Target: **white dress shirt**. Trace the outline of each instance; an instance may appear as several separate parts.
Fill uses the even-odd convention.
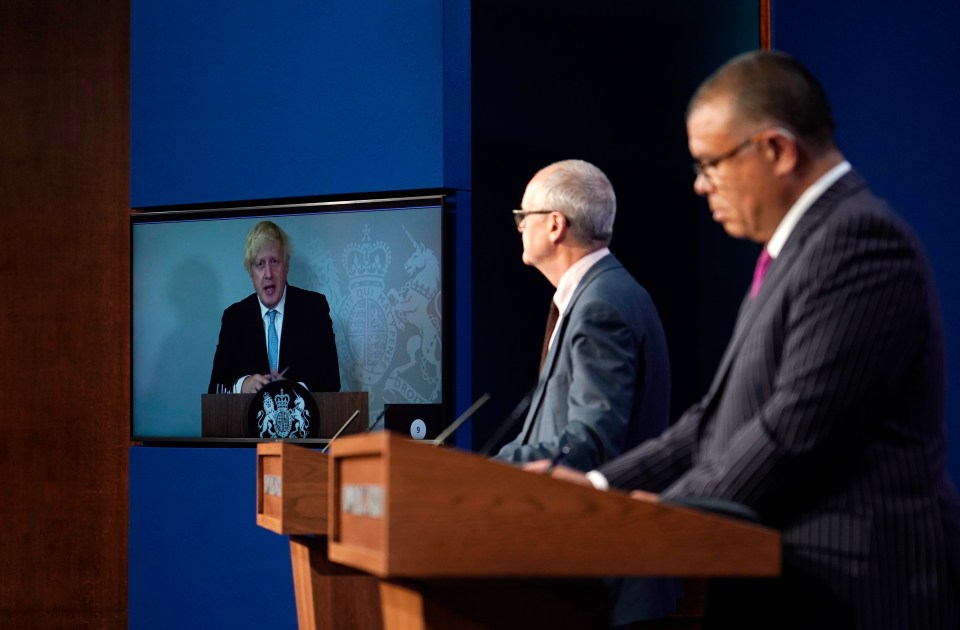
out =
[[[554,295],[553,300],[560,314],[550,338],[550,342],[548,347],[552,347],[560,323],[565,316],[573,295],[583,278],[590,269],[605,256],[610,254],[610,250],[606,246],[584,256],[574,263],[561,277]]]

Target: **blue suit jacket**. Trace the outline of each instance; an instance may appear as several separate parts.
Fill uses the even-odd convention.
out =
[[[762,598],[756,591],[743,593],[744,606],[727,608],[733,626],[819,628],[957,628],[955,581],[960,563],[960,507],[945,471],[946,449],[943,416],[943,341],[936,293],[929,266],[914,235],[869,189],[856,172],[843,176],[807,211],[772,264],[757,298],[744,301],[732,338],[708,393],[662,436],[599,468],[614,487],[661,492],[664,499],[691,497],[726,500],[746,505],[783,533],[783,575]]]
[[[661,323],[651,298],[614,256],[608,254],[590,268],[576,288],[544,362],[525,421],[519,435],[498,453],[497,459],[518,463],[553,457],[565,446],[571,446],[565,464],[585,472],[662,432],[668,425],[670,394],[670,370],[667,347]],[[678,585],[674,580],[634,579],[610,581],[615,597],[613,620],[617,624],[664,616],[674,611]]]

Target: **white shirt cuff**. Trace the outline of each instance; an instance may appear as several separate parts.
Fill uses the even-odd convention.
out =
[[[592,470],[586,473],[586,477],[595,488],[596,489],[604,491],[609,490],[609,483],[603,474],[596,470]]]

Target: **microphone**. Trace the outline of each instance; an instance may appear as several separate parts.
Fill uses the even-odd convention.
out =
[[[490,398],[490,393],[485,393],[465,411],[445,430],[438,436],[430,442],[433,446],[437,446],[443,443],[443,441],[459,428],[467,419],[475,413],[477,409],[487,402]]]
[[[386,404],[384,407],[375,419],[374,423],[370,424],[368,428],[367,427],[367,432],[373,432],[373,431],[385,416],[386,410]]]
[[[332,444],[347,427],[359,414],[361,410],[357,409],[340,428],[321,451],[321,454],[325,454]]]
[[[479,452],[479,454],[485,457],[489,457],[491,451],[502,439],[509,429],[514,427],[516,423],[526,412],[530,405],[536,386],[535,384],[521,399],[513,410],[491,438],[487,442]]]

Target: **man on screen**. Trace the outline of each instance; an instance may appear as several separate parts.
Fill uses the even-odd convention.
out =
[[[299,382],[311,391],[340,391],[339,368],[332,323],[326,298],[321,294],[291,286],[286,282],[292,248],[288,236],[274,222],[264,221],[257,224],[247,236],[244,254],[244,265],[251,278],[255,293],[227,308],[224,312],[208,392],[255,393],[271,381],[284,378]]]

